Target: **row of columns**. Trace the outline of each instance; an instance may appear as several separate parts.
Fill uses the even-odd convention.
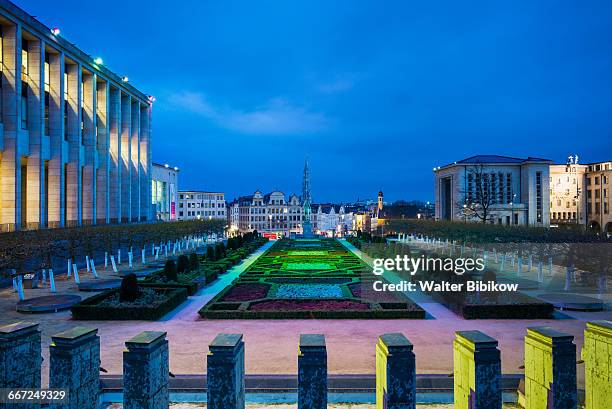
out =
[[[7,22],[1,25],[2,45],[2,79],[0,124],[0,231],[28,228],[57,227],[88,224],[151,220],[150,189],[151,155],[151,104],[144,96],[132,94],[126,87],[114,82],[92,63],[83,61],[64,50],[54,41],[16,22],[12,25]],[[22,106],[22,95],[27,97],[27,105]]]
[[[577,408],[576,349],[572,336],[547,327],[530,327],[525,338],[525,388],[523,406],[528,409],[573,409]],[[52,337],[50,348],[50,388],[69,389],[69,399],[52,408],[96,409],[98,403],[100,351],[99,337],[95,328],[77,327]],[[501,373],[501,358],[497,340],[479,331],[458,331],[454,343],[454,407],[461,409],[502,409]],[[124,408],[129,409],[150,409],[167,408],[169,404],[169,357],[166,333],[146,331],[127,341],[123,357]],[[379,337],[376,347],[376,409],[408,409],[416,407],[416,366],[412,343],[402,333],[389,333]],[[212,409],[245,409],[245,348],[242,334],[219,334],[209,346],[207,361],[207,406]],[[40,388],[41,347],[38,324],[19,323],[0,328],[0,388]],[[612,403],[610,391],[612,352],[612,321],[596,321],[588,324],[583,352],[586,368],[586,409],[606,409]],[[327,373],[327,353],[324,335],[319,334],[300,335],[298,361],[298,409],[326,409],[328,384]],[[39,407],[33,406],[7,406],[7,408]]]

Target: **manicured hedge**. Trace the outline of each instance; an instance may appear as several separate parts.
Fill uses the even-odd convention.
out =
[[[157,306],[140,305],[132,307],[126,307],[125,305],[111,306],[103,306],[97,305],[103,300],[119,292],[119,289],[109,290],[84,300],[77,304],[71,307],[72,317],[77,320],[158,320],[173,310],[187,299],[187,290],[183,288],[174,288],[168,287],[150,286],[148,287],[159,291],[166,295],[166,300],[161,304]]]
[[[179,274],[178,277],[178,283],[164,281],[165,274],[163,270],[153,273],[146,277],[144,281],[155,285],[159,287],[176,288],[183,288],[187,290],[189,296],[196,294],[202,287],[216,280],[220,274],[224,273],[234,265],[238,264],[248,255],[269,240],[261,238],[257,238],[250,242],[246,243],[238,250],[228,250],[229,257],[214,261],[207,261],[204,257],[200,257],[200,265],[198,270]]]
[[[420,234],[431,237],[443,239],[456,240],[466,243],[519,243],[523,242],[540,243],[612,242],[605,234],[598,234],[588,229],[576,230],[540,227],[518,226],[507,226],[479,223],[466,223],[443,221],[419,220],[390,220],[386,226],[385,230],[394,233]]]
[[[218,310],[219,306],[218,304],[213,308],[203,309],[199,311],[200,316],[209,319],[425,319],[425,311],[421,309],[391,309],[369,310],[347,310],[327,311],[323,310],[309,311],[252,311],[237,309]],[[240,305],[240,303],[231,303],[236,304]]]

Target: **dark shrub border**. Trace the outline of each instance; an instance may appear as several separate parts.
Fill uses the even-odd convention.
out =
[[[163,291],[167,297],[165,301],[156,307],[139,305],[131,308],[123,306],[99,306],[98,303],[119,291],[118,289],[110,290],[106,291],[84,300],[77,304],[71,307],[72,317],[77,320],[148,320],[153,321],[158,320],[173,310],[187,299],[187,290],[183,288],[177,288],[163,287],[152,285],[141,284],[141,286]]]
[[[199,310],[200,316],[207,319],[424,319],[426,314],[424,310],[354,310],[326,311],[321,310],[317,311],[252,311],[230,310],[222,311],[209,308]],[[217,308],[220,308],[220,304],[211,304]]]

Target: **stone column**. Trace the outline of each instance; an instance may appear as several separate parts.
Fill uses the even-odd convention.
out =
[[[479,331],[458,331],[453,344],[454,348],[454,408],[459,409],[502,409],[502,398],[500,385],[501,373],[501,363],[497,340],[490,337]]]
[[[525,338],[525,397],[527,409],[575,409],[577,405],[576,362],[576,349],[572,335],[559,332],[549,327],[532,327],[527,329],[527,334]]]
[[[53,228],[57,227],[61,227],[65,225],[65,193],[65,164],[68,159],[68,144],[65,138],[64,115],[64,72],[65,66],[63,53],[48,53],[50,82],[49,97],[49,116],[50,156],[48,167],[49,176],[48,187],[48,226]]]
[[[41,366],[42,362],[41,349],[41,336],[38,328],[38,324],[23,322],[16,323],[0,327],[0,388],[41,388]],[[38,408],[41,406],[35,403],[29,404],[17,403],[19,404],[3,404],[3,409],[27,409]]]
[[[130,177],[131,195],[131,209],[132,221],[140,221],[140,211],[141,207],[140,202],[139,166],[140,160],[140,104],[137,99],[133,99],[131,106],[131,127],[130,142],[131,146],[130,165],[131,179]]]
[[[389,333],[380,336],[376,348],[376,409],[414,409],[416,405],[416,367],[413,346],[407,338],[402,333]]]
[[[327,354],[324,334],[300,334],[298,358],[298,409],[323,409],[327,408]]]
[[[98,151],[98,168],[96,172],[96,212],[98,223],[110,223],[109,209],[110,205],[109,198],[109,192],[110,144],[109,119],[110,101],[110,88],[107,82],[103,81],[98,78],[96,85],[97,89],[96,106],[97,147]]]
[[[121,186],[121,211],[123,222],[131,222],[131,169],[131,96],[122,94],[121,97],[121,141],[120,158],[121,176],[120,180]]]
[[[97,220],[96,211],[96,183],[97,157],[96,134],[96,117],[97,75],[84,71],[82,75],[83,87],[82,107],[83,123],[82,137],[84,152],[83,170],[82,203],[82,214],[83,224],[95,224]]]
[[[109,128],[110,136],[109,140],[110,152],[109,183],[110,211],[110,219],[111,223],[120,222],[122,218],[122,212],[121,175],[122,171],[121,160],[121,139],[120,134],[121,112],[121,93],[119,89],[110,87],[109,122]]]
[[[165,332],[145,331],[126,342],[126,349],[123,353],[124,409],[161,409],[169,407],[169,392],[168,388],[169,372],[169,358],[168,343]]]
[[[25,221],[28,228],[35,228],[44,227],[46,223],[46,214],[44,172],[44,164],[49,154],[49,142],[48,137],[44,135],[44,67],[45,53],[43,40],[32,40],[27,41],[28,60],[27,83],[28,105],[27,128],[29,136],[29,155],[27,159],[27,184],[26,195],[26,204],[27,208]]]
[[[586,409],[608,409],[612,407],[612,321],[601,321],[588,322],[585,332],[584,345],[582,351],[582,358],[585,363],[585,399]]]
[[[152,214],[151,195],[151,142],[151,112],[152,108],[150,104],[141,106],[140,117],[140,128],[141,132],[140,143],[140,170],[139,174],[140,178],[141,194],[141,216],[146,220],[150,220],[154,218]]]
[[[63,84],[67,89],[66,109],[67,121],[67,138],[69,155],[69,161],[66,168],[66,203],[67,209],[66,213],[67,217],[66,226],[76,226],[81,224],[82,218],[82,175],[83,155],[84,151],[82,142],[81,121],[82,116],[81,107],[81,94],[82,72],[80,64],[67,63],[65,67],[67,84]]]
[[[219,334],[209,346],[209,352],[207,358],[207,405],[209,409],[245,409],[244,356],[244,343],[242,339],[243,334]]]
[[[49,348],[50,361],[49,366],[49,387],[53,389],[68,389],[68,402],[50,404],[50,409],[98,409],[100,354],[100,342],[96,328],[84,327],[76,327],[52,336]]]
[[[17,25],[2,25],[2,32],[3,64],[2,77],[2,102],[3,150],[0,160],[0,226],[2,231],[10,231],[20,228],[21,222],[21,157],[28,152],[23,152],[24,147],[19,138],[21,132],[21,90],[22,86],[21,75],[21,27]]]

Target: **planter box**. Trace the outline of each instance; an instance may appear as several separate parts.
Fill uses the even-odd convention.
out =
[[[500,302],[499,304],[487,303],[480,304],[475,302],[456,300],[449,297],[444,297],[439,294],[434,296],[440,303],[465,319],[549,319],[553,318],[554,306],[551,304],[520,293],[516,293],[510,296],[513,300],[510,302]]]
[[[160,281],[160,277],[165,273],[159,272],[151,275],[146,278],[140,285],[144,287],[174,288],[181,288],[186,290],[189,296],[191,296],[198,292],[198,290],[205,284],[197,280],[197,277],[191,280],[191,282],[166,283],[162,281]]]
[[[163,302],[155,306],[141,305],[137,305],[133,307],[128,307],[124,305],[111,306],[103,305],[105,306],[98,305],[101,301],[119,292],[118,289],[106,291],[82,301],[71,308],[73,319],[79,320],[158,320],[184,302],[187,297],[187,290],[183,288],[176,288],[164,287],[153,285],[150,286],[145,284],[144,287],[152,288],[164,294],[166,298]]]

